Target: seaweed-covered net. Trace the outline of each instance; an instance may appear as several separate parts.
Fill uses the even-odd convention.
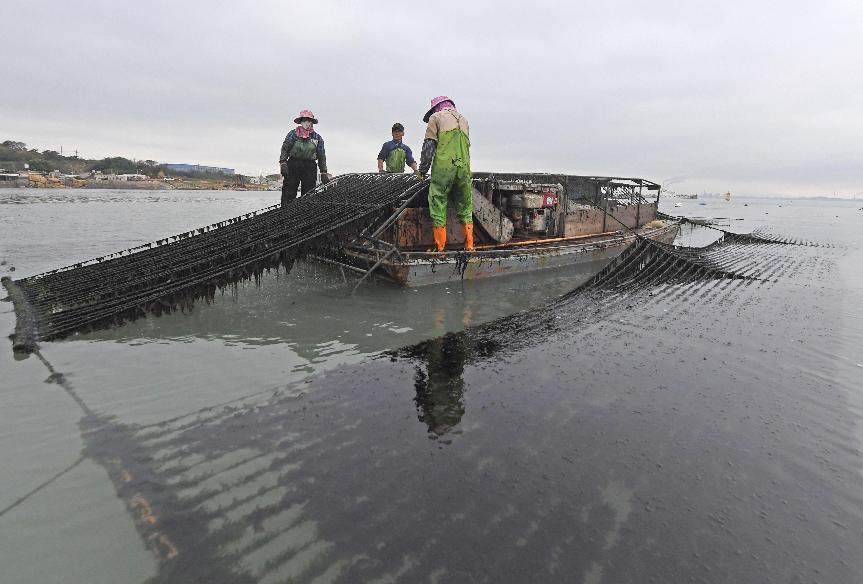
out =
[[[189,308],[196,299],[211,299],[217,290],[248,279],[258,279],[264,271],[282,268],[290,270],[295,259],[310,250],[350,241],[384,212],[428,187],[410,175],[382,174],[349,174],[343,175],[282,207],[278,205],[116,253],[16,281],[4,278],[3,282],[15,303],[17,312],[16,347],[28,351],[36,341],[60,338],[75,332],[108,326],[143,316]]]

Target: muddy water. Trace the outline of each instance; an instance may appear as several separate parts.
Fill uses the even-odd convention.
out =
[[[863,213],[853,202],[753,200],[667,208],[669,212],[719,217],[735,232],[760,228],[829,245],[752,250],[752,259],[772,266],[770,281],[664,288],[625,298],[570,296],[566,272],[410,292],[372,285],[352,295],[340,272],[308,265],[186,314],[139,321],[119,329],[44,345],[44,359],[13,360],[10,350],[0,352],[3,386],[0,396],[0,560],[4,582],[140,582],[286,582],[853,582],[863,580],[861,441],[863,437],[863,278],[860,274]],[[19,277],[269,205],[269,193],[170,193],[1,191],[0,253]],[[716,235],[702,229],[681,233],[686,245],[704,244]],[[11,307],[3,303],[0,326],[12,332]]]

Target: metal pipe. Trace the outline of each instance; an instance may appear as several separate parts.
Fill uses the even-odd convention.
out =
[[[487,244],[475,247],[478,250],[506,247],[510,247],[526,245],[539,245],[547,243],[570,241],[606,236],[620,233],[617,231],[605,232],[600,233],[575,236],[550,238],[511,242],[499,244]]]
[[[314,255],[308,255],[307,258],[315,261],[329,264],[337,266],[341,268],[350,270],[360,274],[365,274],[367,271],[352,265],[328,258],[322,256]]]
[[[355,291],[381,264],[393,254],[397,250],[394,248],[388,252],[381,257],[363,276],[357,283],[352,290]]]

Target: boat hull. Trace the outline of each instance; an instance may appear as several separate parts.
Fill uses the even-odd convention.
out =
[[[442,258],[439,254],[420,252],[402,252],[400,259],[385,259],[375,271],[404,287],[416,287],[465,280],[474,280],[556,268],[572,267],[575,286],[588,280],[607,265],[635,241],[635,233],[629,232],[608,236],[555,242],[539,245],[502,247],[471,252],[447,252]],[[664,243],[672,243],[677,234],[679,226],[675,223],[656,229],[639,229],[639,234]],[[377,263],[378,259],[359,251],[345,251],[346,255],[357,265],[363,266],[367,269]]]

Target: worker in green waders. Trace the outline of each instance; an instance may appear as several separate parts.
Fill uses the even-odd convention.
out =
[[[283,179],[281,202],[282,207],[297,197],[297,191],[300,186],[303,194],[315,188],[317,177],[317,166],[320,170],[322,183],[328,183],[330,179],[327,169],[326,155],[323,138],[314,130],[314,126],[318,121],[310,110],[302,110],[294,121],[298,125],[295,129],[290,131],[284,139],[279,160],[280,168]]]
[[[431,107],[422,120],[428,123],[422,148],[420,165],[417,175],[423,179],[431,166],[431,178],[428,197],[430,215],[432,219],[434,239],[437,251],[443,251],[446,244],[446,227],[448,196],[452,193],[457,209],[457,216],[464,229],[465,251],[474,251],[472,212],[472,184],[471,184],[469,127],[468,120],[457,110],[453,101],[445,96],[438,96],[431,101]]]
[[[416,174],[417,170],[417,163],[413,157],[411,149],[403,143],[404,131],[404,126],[400,123],[395,123],[391,130],[393,139],[383,144],[377,158],[378,173],[403,173],[407,164]]]

